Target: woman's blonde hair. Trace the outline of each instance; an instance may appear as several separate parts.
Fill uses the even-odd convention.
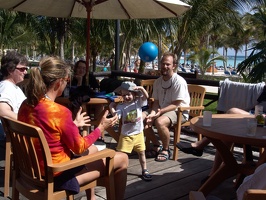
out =
[[[52,85],[55,81],[61,78],[65,78],[70,71],[70,66],[58,57],[44,57],[40,62],[38,67],[31,68],[29,82],[28,88],[32,88],[29,90],[27,90],[27,103],[33,106],[36,106],[41,98],[43,98],[47,91]]]

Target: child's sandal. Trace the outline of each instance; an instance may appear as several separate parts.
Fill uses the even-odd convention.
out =
[[[151,181],[152,179],[152,177],[147,169],[144,169],[142,172],[142,179],[146,181]]]

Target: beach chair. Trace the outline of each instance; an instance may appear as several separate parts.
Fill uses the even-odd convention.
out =
[[[231,75],[229,71],[224,71],[224,74],[227,75]]]

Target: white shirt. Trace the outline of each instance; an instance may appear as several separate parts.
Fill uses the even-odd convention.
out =
[[[118,104],[116,108],[117,114],[122,117],[122,127],[121,134],[126,135],[124,136],[129,136],[138,134],[143,131],[144,125],[143,127],[142,110],[141,106],[142,107],[146,105],[147,105],[147,100],[144,101],[143,102],[141,97],[136,97],[132,102],[128,103],[126,103]]]
[[[172,77],[167,81],[164,81],[162,76],[155,80],[153,87],[153,92],[152,96],[154,99],[159,101],[159,105],[161,109],[168,106],[173,103],[172,102],[177,100],[181,100],[180,106],[188,107],[190,104],[190,96],[188,90],[187,84],[184,78],[175,73],[174,73]]]
[[[14,113],[18,113],[19,108],[22,103],[26,98],[26,97],[21,89],[13,83],[9,81],[5,80],[0,82],[0,102],[6,102],[11,108]],[[0,120],[0,140],[3,140],[5,136],[5,134]]]

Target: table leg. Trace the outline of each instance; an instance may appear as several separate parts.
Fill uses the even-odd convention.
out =
[[[205,196],[207,195],[222,182],[227,179],[237,174],[239,169],[236,161],[231,151],[229,146],[230,146],[219,140],[213,139],[214,138],[209,138],[219,153],[223,161],[223,162],[217,171],[200,187],[199,191],[201,191]]]
[[[119,133],[116,132],[113,127],[111,127],[106,130],[111,137],[115,139],[116,142],[120,141],[119,140]]]

